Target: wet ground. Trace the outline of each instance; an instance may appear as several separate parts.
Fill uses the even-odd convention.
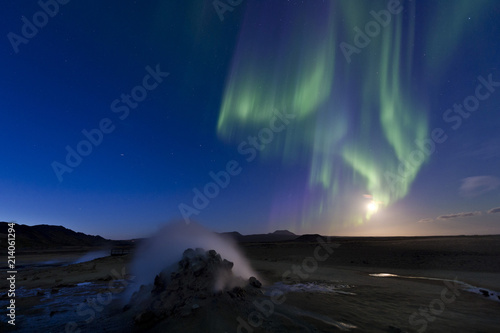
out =
[[[326,250],[318,251],[319,242],[302,243],[246,244],[243,249],[264,285],[261,296],[242,302],[240,306],[227,306],[223,298],[215,299],[210,307],[196,310],[191,316],[184,318],[171,318],[149,330],[153,332],[233,332],[333,332],[340,331],[363,332],[497,332],[500,325],[500,303],[498,299],[500,288],[499,249],[500,237],[494,239],[466,238],[438,239],[386,240],[346,240],[330,252]],[[100,258],[89,262],[68,265],[62,262],[33,261],[19,269],[16,294],[16,332],[134,332],[133,315],[123,311],[124,302],[120,301],[123,290],[134,283],[126,268],[132,256]],[[9,300],[3,292],[0,296],[0,308],[5,308]],[[6,327],[7,317],[2,315],[1,324]],[[2,290],[6,290],[2,280]]]

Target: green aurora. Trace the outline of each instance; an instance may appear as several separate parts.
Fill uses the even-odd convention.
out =
[[[343,42],[355,46],[356,27],[366,32],[366,24],[375,20],[373,12],[387,11],[389,1],[330,1],[321,5],[282,10],[279,14],[247,7],[247,15],[258,16],[267,23],[266,30],[259,27],[255,20],[244,20],[223,96],[217,129],[220,139],[236,144],[268,125],[276,109],[295,114],[296,118],[286,131],[277,135],[261,154],[262,159],[279,158],[285,163],[299,161],[309,166],[308,185],[312,192],[320,192],[313,202],[304,202],[298,223],[303,225],[319,219],[331,220],[332,216],[340,216],[344,224],[360,224],[370,219],[371,212],[345,204],[351,199],[348,193],[364,194],[384,207],[388,206],[407,195],[420,170],[430,157],[424,153],[415,154],[418,144],[429,138],[428,105],[416,73],[411,72],[416,68],[414,48],[417,25],[414,19],[414,2],[401,2],[401,12],[390,15],[390,22],[385,27],[377,23],[380,31],[372,30],[369,43],[350,54],[348,61],[341,47]],[[442,26],[450,25],[453,31],[463,31],[466,12],[485,10],[474,1],[462,1],[455,5],[458,15],[442,16],[443,2],[438,2],[431,11],[431,20]],[[461,36],[453,35],[444,42],[429,31],[422,43],[428,46],[430,61],[421,65],[423,71],[435,70],[445,62],[443,48],[453,48]],[[293,22],[291,28],[285,22]]]

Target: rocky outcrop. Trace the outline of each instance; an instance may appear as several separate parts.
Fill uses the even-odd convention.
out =
[[[217,301],[228,302],[236,302],[245,298],[250,295],[256,295],[261,293],[260,288],[262,284],[255,277],[245,280],[234,275],[232,271],[233,263],[223,258],[214,250],[206,251],[197,247],[196,251],[190,248],[184,251],[182,258],[178,263],[176,270],[165,270],[156,276],[152,285],[143,286],[133,295],[129,304],[126,308],[135,310],[135,325],[151,325],[160,320],[171,317],[188,317],[201,308]]]

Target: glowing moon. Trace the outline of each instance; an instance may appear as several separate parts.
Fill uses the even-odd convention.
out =
[[[367,208],[370,213],[376,213],[378,211],[378,207],[379,205],[374,201],[370,201],[372,202],[368,203]]]

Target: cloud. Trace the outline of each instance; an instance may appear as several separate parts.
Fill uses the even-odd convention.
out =
[[[470,145],[460,152],[458,154],[459,157],[483,159],[483,160],[500,157],[500,139],[495,138],[491,140],[478,143],[475,143]]]
[[[462,184],[459,191],[460,195],[466,197],[475,197],[486,193],[494,190],[500,187],[500,178],[491,176],[475,176],[473,177],[469,177],[462,179]]]
[[[434,222],[434,219],[432,218],[425,218],[420,220],[419,219],[418,223],[427,223]]]
[[[498,208],[493,208],[488,211],[489,214],[498,213],[500,213],[500,207],[496,207]]]
[[[467,217],[483,215],[481,211],[476,211],[474,212],[463,212],[454,214],[442,215],[437,218],[439,220],[447,220],[451,219]]]

